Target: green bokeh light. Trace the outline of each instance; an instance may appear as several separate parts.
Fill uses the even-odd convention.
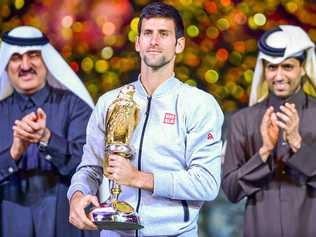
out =
[[[94,65],[94,63],[91,57],[86,57],[82,60],[81,65],[81,67],[84,72],[89,72],[93,69]]]
[[[108,62],[104,60],[100,59],[98,60],[97,60],[95,64],[95,68],[96,72],[100,73],[104,73],[107,69],[108,71],[109,66]]]
[[[249,69],[245,71],[243,75],[246,82],[249,84],[252,82],[253,74],[254,74],[253,70]]]
[[[267,20],[264,14],[260,13],[258,13],[254,15],[253,19],[255,24],[259,26],[263,26],[266,22]]]
[[[242,62],[242,56],[239,52],[233,51],[229,56],[229,62],[234,65],[237,66],[239,66]]]
[[[14,4],[16,9],[18,9],[18,10],[22,8],[23,8],[24,4],[25,4],[24,0],[15,0]]]
[[[191,25],[189,26],[188,26],[186,31],[189,37],[196,37],[198,36],[200,32],[198,27],[195,25]]]
[[[218,28],[222,31],[228,30],[230,26],[230,24],[228,20],[229,19],[223,18],[219,18],[221,19],[217,20],[216,24]]]
[[[135,42],[136,41],[137,33],[136,31],[131,30],[130,32],[129,30],[128,37],[129,41],[131,42]]]
[[[216,83],[218,81],[219,77],[219,76],[218,72],[212,69],[211,70],[207,70],[205,74],[205,80],[209,83]]]
[[[101,52],[101,54],[102,58],[106,59],[110,59],[113,55],[114,52],[113,51],[112,47],[106,46],[108,47],[104,47]]]
[[[131,22],[130,25],[131,30],[137,33],[138,31],[138,27],[139,17],[136,17],[134,18],[133,19]]]

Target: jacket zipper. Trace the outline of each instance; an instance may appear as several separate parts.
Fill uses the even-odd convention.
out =
[[[189,221],[189,211],[188,204],[186,200],[181,200],[181,203],[183,207],[184,213],[184,222],[185,222]]]
[[[139,148],[138,159],[138,169],[140,172],[141,168],[141,161],[142,149],[144,137],[145,131],[147,124],[148,121],[152,97],[150,95],[148,98],[147,96],[148,104],[147,102],[147,107],[145,115],[146,115],[143,128],[142,130],[140,142]],[[141,189],[138,189],[138,199],[136,209],[137,214],[138,212],[140,207],[141,197]],[[138,230],[136,230],[136,237],[138,237]]]

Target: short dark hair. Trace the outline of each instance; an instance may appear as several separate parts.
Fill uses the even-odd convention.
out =
[[[158,17],[169,18],[173,20],[175,24],[175,29],[176,39],[180,38],[184,36],[184,27],[181,15],[180,14],[177,9],[170,5],[166,4],[162,2],[154,2],[150,4],[149,4],[143,8],[140,15],[140,19],[138,23],[138,33],[140,36],[141,30],[141,28],[143,19],[148,19]]]

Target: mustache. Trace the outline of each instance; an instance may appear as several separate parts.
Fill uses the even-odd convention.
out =
[[[36,75],[38,73],[32,68],[31,68],[27,70],[22,69],[20,70],[18,75],[20,76],[24,76],[28,74],[32,74]]]

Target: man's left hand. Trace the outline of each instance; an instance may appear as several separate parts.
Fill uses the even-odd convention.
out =
[[[299,149],[301,145],[302,139],[299,132],[299,116],[294,104],[289,103],[285,103],[285,105],[280,106],[280,108],[281,112],[277,112],[276,114],[278,118],[276,122],[278,126],[284,130],[284,138],[294,152],[295,152]]]

